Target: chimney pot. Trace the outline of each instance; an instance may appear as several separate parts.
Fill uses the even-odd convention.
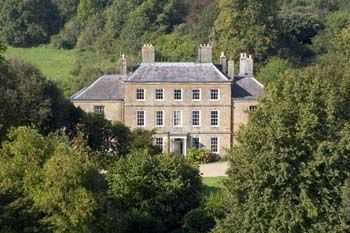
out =
[[[124,53],[123,55],[122,53],[122,56],[120,62],[120,74],[123,75],[127,75],[127,60]]]

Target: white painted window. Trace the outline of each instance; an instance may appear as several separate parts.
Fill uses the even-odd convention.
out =
[[[97,105],[99,106],[94,106],[94,113],[103,115],[104,113],[104,109],[106,108],[102,105]]]
[[[159,110],[155,112],[155,126],[158,127],[163,127],[164,125],[164,112],[163,110]]]
[[[178,101],[182,100],[182,89],[175,89],[174,92],[174,100],[178,100]]]
[[[192,113],[192,126],[200,126],[201,122],[201,115],[199,110],[193,110]]]
[[[192,100],[197,101],[199,101],[201,98],[201,90],[199,89],[193,89],[192,92]]]
[[[136,120],[138,121],[136,122],[138,127],[144,127],[145,125],[145,111],[137,111]]]
[[[136,99],[139,100],[145,100],[145,90],[143,89],[136,89]]]
[[[192,137],[192,147],[195,148],[200,148],[200,138],[198,137]]]
[[[257,109],[258,108],[257,105],[250,105],[249,108],[250,113],[251,112],[255,112]]]
[[[220,90],[218,89],[211,89],[210,92],[210,99],[213,100],[219,100],[220,98]]]
[[[219,151],[219,141],[218,137],[211,137],[210,140],[210,151],[214,153],[218,153]]]
[[[155,92],[155,99],[158,100],[164,100],[164,89],[156,89]]]
[[[174,111],[173,114],[173,126],[177,127],[181,127],[182,125],[182,111],[177,110],[179,111]]]
[[[219,119],[220,115],[218,110],[213,110],[211,111],[210,112],[210,123],[212,127],[218,127],[219,125]]]
[[[163,152],[163,145],[164,147],[163,138],[161,137],[156,137],[155,140],[155,145],[158,146]]]

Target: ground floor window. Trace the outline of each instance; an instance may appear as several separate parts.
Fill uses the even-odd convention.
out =
[[[195,148],[200,148],[200,141],[199,137],[192,137],[192,147]]]
[[[219,141],[218,137],[212,137],[210,140],[210,148],[211,152],[216,153],[220,152],[219,151]]]
[[[158,146],[163,152],[163,138],[161,137],[156,137],[155,140],[155,145]]]

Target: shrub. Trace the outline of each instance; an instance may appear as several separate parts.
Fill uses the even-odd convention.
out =
[[[188,150],[186,157],[187,161],[193,164],[199,164],[204,162],[205,154],[206,153],[204,149],[200,148],[190,148],[192,149]]]
[[[194,209],[187,213],[183,219],[183,228],[189,233],[206,233],[210,231],[215,225],[215,219],[211,216],[209,214],[206,210],[201,208],[196,208],[198,209]]]
[[[152,156],[145,150],[135,150],[132,154],[117,161],[114,167],[110,169],[107,175],[107,179],[109,187],[109,192],[112,204],[111,211],[119,210],[123,213],[118,216],[127,216],[136,211],[144,213],[151,218],[158,219],[160,223],[153,223],[158,225],[156,229],[165,229],[161,232],[169,232],[180,226],[180,223],[185,214],[192,209],[198,207],[200,202],[200,193],[202,186],[201,180],[198,169],[191,166],[180,156],[164,156],[160,155],[156,156]],[[132,225],[138,219],[130,219],[127,223]]]
[[[205,163],[210,163],[218,161],[221,158],[219,154],[214,153],[207,151],[204,155],[204,157],[203,158]]]

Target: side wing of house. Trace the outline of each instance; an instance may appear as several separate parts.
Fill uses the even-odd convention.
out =
[[[255,112],[259,104],[258,99],[259,97],[265,94],[263,85],[252,77],[246,76],[236,76],[232,84],[232,106],[233,110],[232,123],[233,139],[233,143],[236,144],[235,135],[241,126],[248,124],[249,112]]]
[[[124,83],[122,75],[104,75],[97,79],[94,83],[78,92],[71,97],[71,101],[76,107],[80,107],[83,111],[88,112],[93,112],[99,114],[103,114],[107,120],[124,122]]]

